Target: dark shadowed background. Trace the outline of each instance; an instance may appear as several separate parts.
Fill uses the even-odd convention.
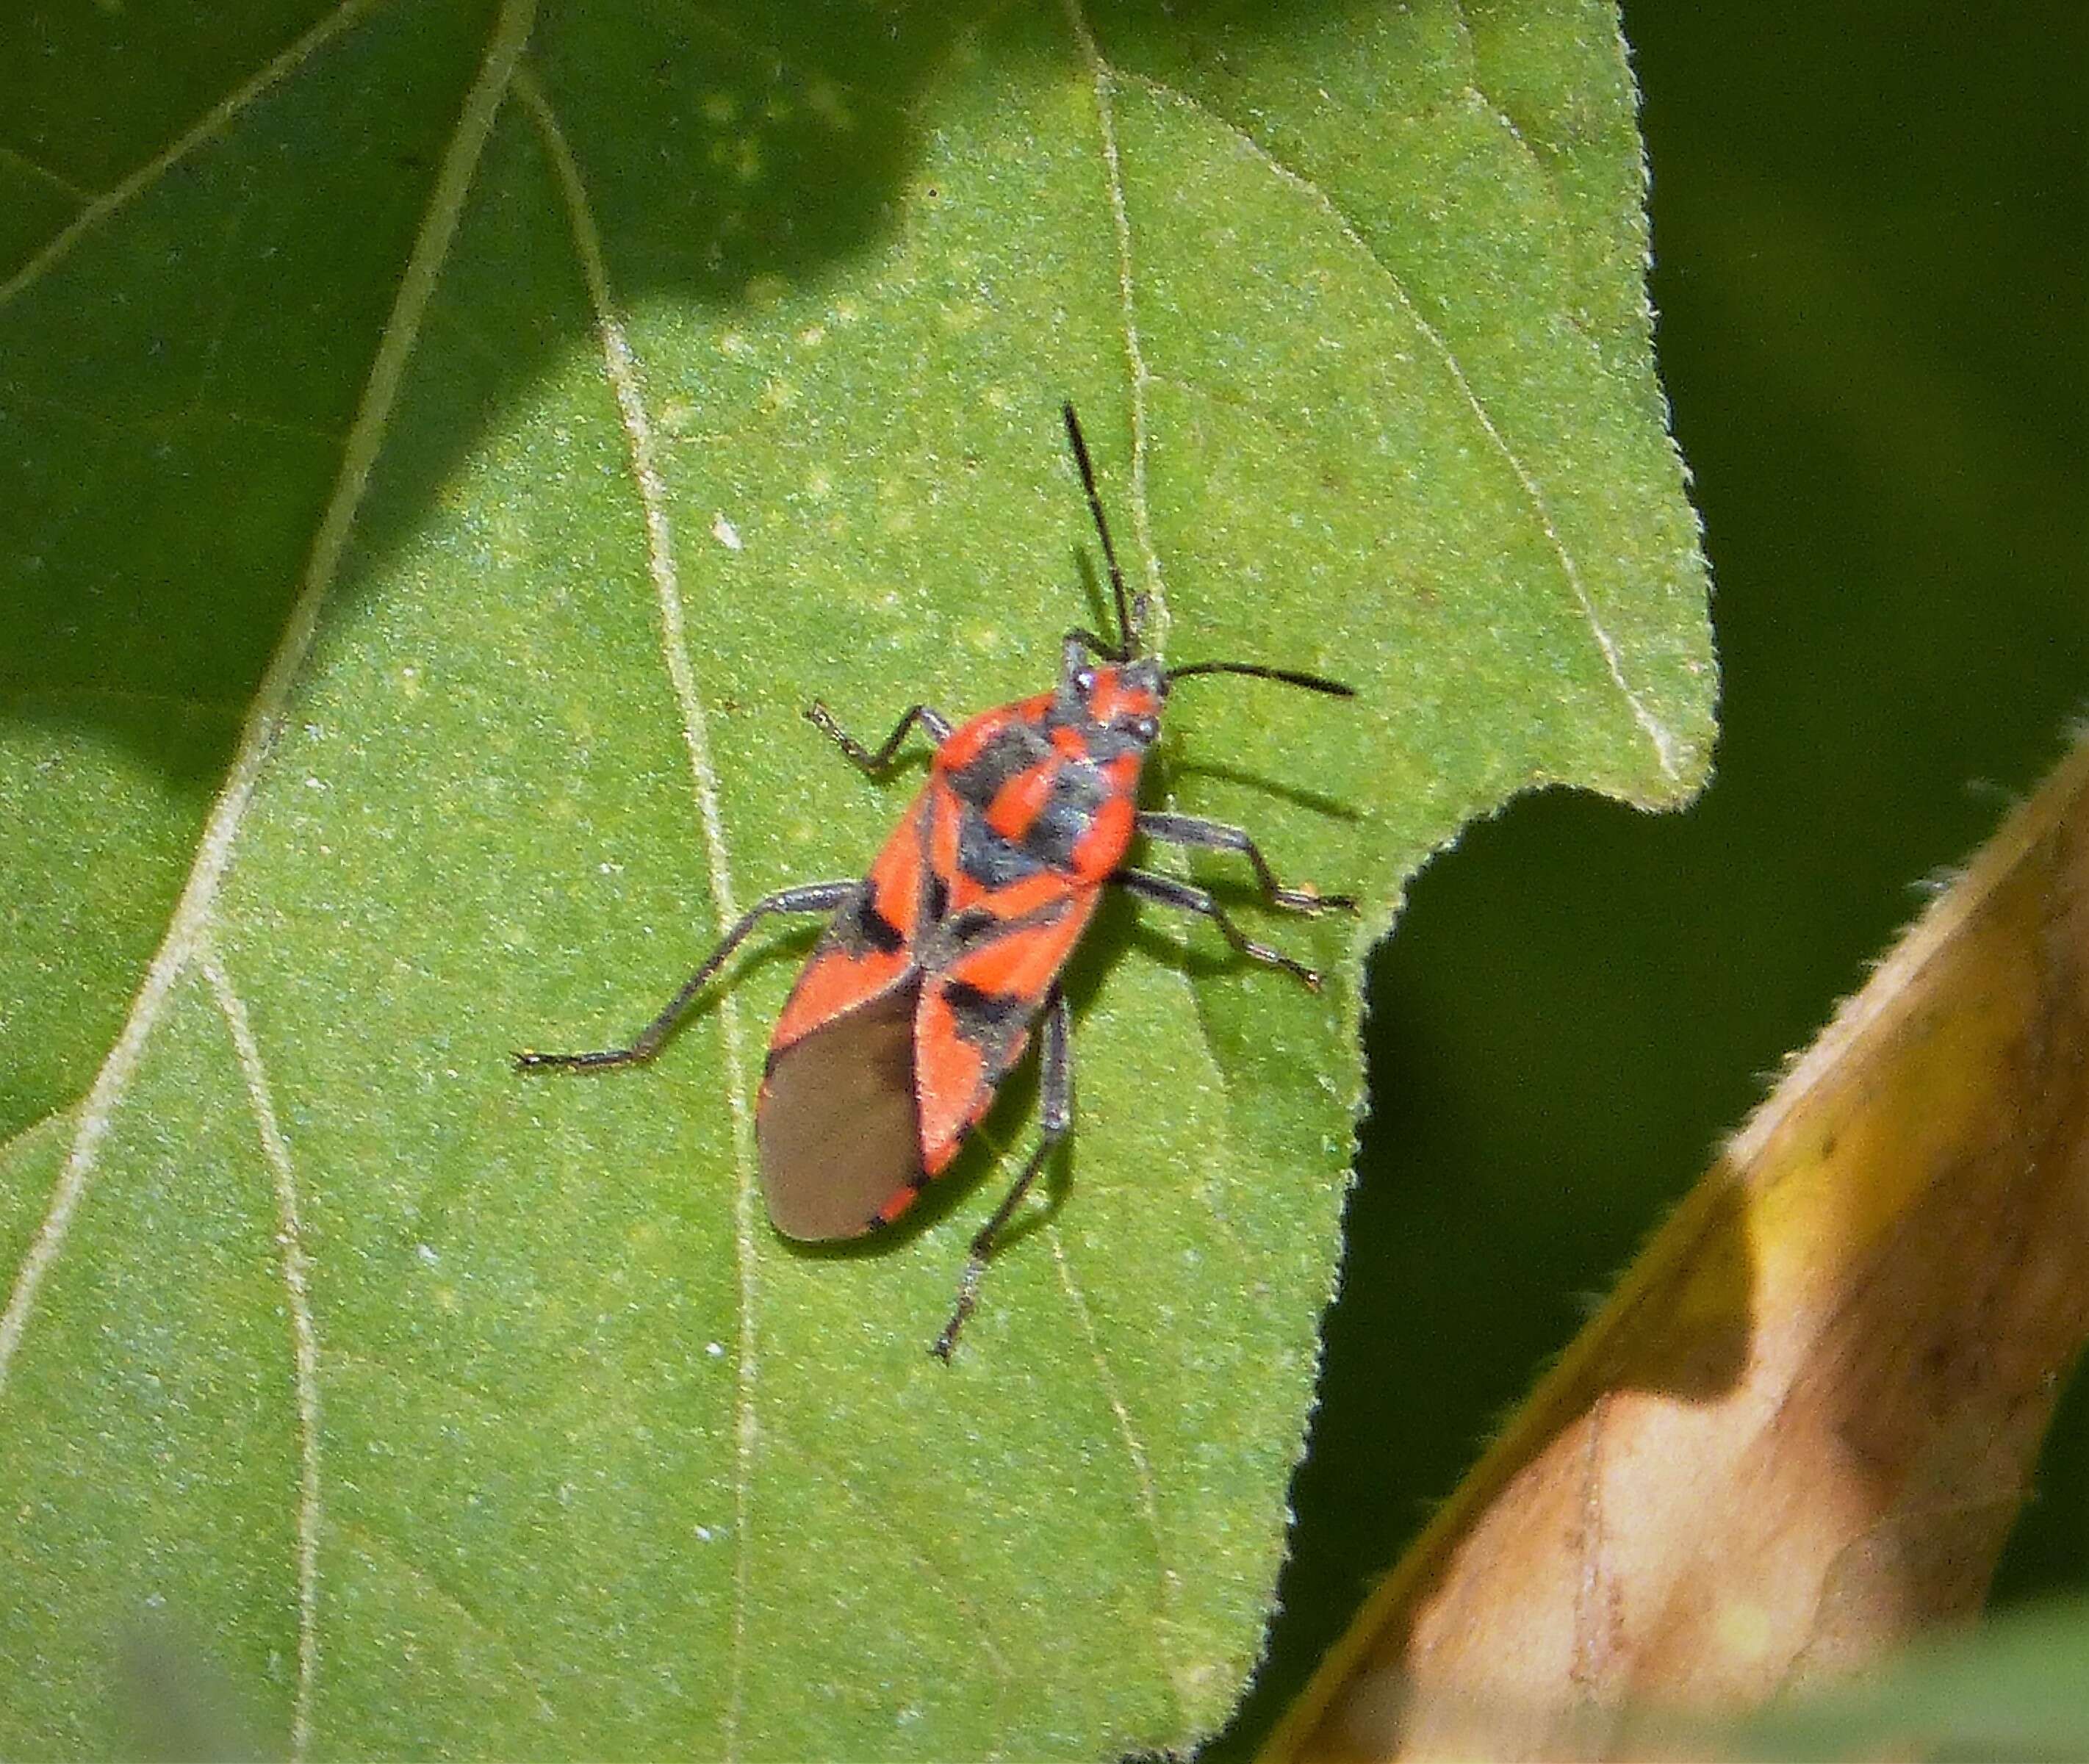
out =
[[[1375,970],[1368,1043],[1373,1090],[1311,1451],[1293,1488],[1298,1522],[1270,1662],[1218,1757],[1246,1753],[1512,1404],[1675,1197],[1921,905],[1924,881],[1967,857],[2054,760],[2089,702],[2089,525],[2083,467],[2088,412],[2089,10],[2070,5],[1923,7],[1775,2],[1744,6],[1626,6],[1650,161],[1659,360],[1705,530],[1724,680],[1717,777],[1690,813],[1654,819],[1580,794],[1525,798],[1431,864]],[[1997,1603],[2089,1588],[2089,1400],[2079,1379],[2061,1407],[2031,1503],[2001,1565]]]

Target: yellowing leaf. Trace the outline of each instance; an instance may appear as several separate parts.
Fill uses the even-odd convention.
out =
[[[1264,1754],[1281,1760],[1628,1751],[1648,1710],[1743,1706],[1864,1662],[1937,1623],[1977,1612],[2059,1389],[2089,1328],[2089,745],[2065,763],[1919,923],[1733,1142],[1372,1601]]]

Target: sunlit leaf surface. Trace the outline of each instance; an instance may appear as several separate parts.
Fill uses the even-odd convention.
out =
[[[1085,1756],[1193,1740],[1223,1718],[1259,1646],[1311,1387],[1358,1099],[1356,962],[1422,855],[1518,788],[1559,779],[1671,803],[1702,777],[1714,684],[1696,538],[1652,370],[1630,79],[1606,6],[1079,8],[531,7],[224,8],[177,30],[117,9],[0,24],[0,1751],[93,1754],[186,1722],[191,1746],[426,1755]],[[1152,910],[1110,909],[1073,970],[1079,1118],[1050,1210],[1008,1245],[951,1370],[924,1354],[1035,1094],[1023,1081],[919,1224],[857,1253],[794,1252],[761,1216],[748,1117],[765,1036],[805,937],[779,932],[650,1070],[562,1082],[513,1077],[513,1047],[600,1044],[635,1030],[737,911],[774,886],[860,871],[919,778],[866,782],[796,715],[815,694],[868,736],[920,697],[957,714],[1040,687],[1066,626],[1096,621],[1093,542],[1056,425],[1063,396],[1083,409],[1129,564],[1173,657],[1273,660],[1353,680],[1354,706],[1239,680],[1185,684],[1151,799],[1250,824],[1284,874],[1367,897],[1359,925],[1265,914],[1225,860],[1193,865],[1262,933],[1329,968],[1317,999]]]

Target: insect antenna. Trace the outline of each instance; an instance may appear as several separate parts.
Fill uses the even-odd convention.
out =
[[[1113,654],[1113,660],[1129,661],[1138,650],[1138,630],[1133,617],[1133,606],[1108,528],[1090,456],[1074,407],[1070,400],[1062,404],[1062,416],[1107,564],[1122,641]]]
[[[1229,674],[1269,679],[1332,696],[1351,698],[1357,696],[1354,687],[1318,674],[1256,664],[1217,662],[1206,662],[1169,669],[1164,677],[1170,684],[1183,677],[1199,674]]]

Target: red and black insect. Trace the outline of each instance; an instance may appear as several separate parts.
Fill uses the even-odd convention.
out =
[[[929,704],[914,704],[874,751],[844,732],[817,701],[805,713],[866,773],[882,773],[916,724],[937,744],[927,781],[862,879],[787,887],[757,902],[629,1046],[580,1054],[520,1053],[519,1070],[600,1068],[650,1060],[748,933],[772,914],[820,912],[832,915],[774,1029],[756,1114],[759,1167],[768,1212],[779,1231],[800,1242],[851,1239],[893,1222],[952,1162],[1042,1021],[1040,1140],[1008,1193],[972,1242],[956,1305],[931,1351],[947,1362],[995,1244],[1073,1120],[1070,1015],[1058,977],[1109,885],[1207,918],[1238,953],[1318,987],[1313,970],[1246,935],[1207,890],[1125,863],[1134,837],[1243,856],[1269,905],[1304,914],[1354,909],[1353,898],[1281,886],[1252,838],[1236,827],[1135,807],[1142,771],[1173,684],[1200,674],[1245,674],[1346,698],[1353,689],[1318,675],[1249,663],[1205,662],[1170,669],[1140,648],[1147,597],[1128,597],[1078,420],[1067,404],[1064,422],[1108,567],[1120,637],[1114,642],[1080,628],[1066,633],[1056,687],[955,725]]]

